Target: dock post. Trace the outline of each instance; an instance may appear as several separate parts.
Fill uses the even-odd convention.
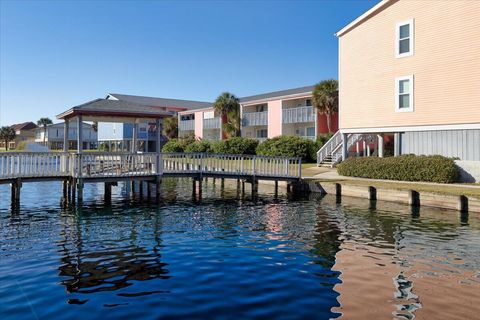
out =
[[[131,183],[131,191],[133,195],[135,192],[135,180],[132,180]]]
[[[151,197],[151,182],[148,181],[147,184],[147,197],[150,201]]]
[[[77,182],[77,198],[79,202],[83,201],[83,190],[84,184],[83,186],[83,181],[82,179],[78,179]]]
[[[245,194],[245,180],[242,180],[241,184],[241,188],[242,196],[243,198]]]
[[[202,197],[202,182],[203,178],[201,176],[198,181],[198,200],[201,201]]]
[[[21,179],[16,179],[11,185],[11,198],[12,204],[17,205],[20,203],[20,191],[22,184],[20,180]]]
[[[70,183],[71,187],[71,193],[72,203],[75,203],[76,201],[76,183],[77,179],[72,179]]]
[[[252,189],[251,190],[252,194],[252,198],[255,199],[257,197],[258,193],[258,181],[256,179],[252,179],[251,185]]]
[[[139,190],[140,198],[144,197],[143,196],[143,193],[144,189],[143,182],[141,179],[139,182]]]
[[[112,188],[112,184],[109,182],[105,182],[104,187],[104,200],[105,202],[109,202],[111,201],[111,197],[112,193],[111,194]]]
[[[287,193],[289,193],[290,194],[292,190],[291,191],[292,187],[291,183],[288,182],[287,185]]]
[[[275,198],[278,198],[278,180],[275,180],[275,186],[274,189],[275,187],[274,195],[275,193]]]
[[[68,188],[68,184],[67,180],[65,180],[62,182],[63,188],[62,197],[62,201],[66,201],[66,200],[68,196],[67,197]]]
[[[156,179],[155,183],[156,183],[156,200],[158,203],[160,199],[161,189],[162,180],[161,180],[160,176],[157,176]]]
[[[192,196],[195,200],[196,196],[196,179],[194,178],[192,178]]]

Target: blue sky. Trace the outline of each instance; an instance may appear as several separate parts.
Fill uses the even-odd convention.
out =
[[[337,77],[337,40],[333,34],[379,1],[374,0],[300,1],[170,1],[22,1],[0,0],[0,125],[36,120],[47,115],[53,120],[55,115],[71,107],[105,95],[110,92],[209,101],[225,90],[240,96],[244,96],[313,84],[323,79]]]

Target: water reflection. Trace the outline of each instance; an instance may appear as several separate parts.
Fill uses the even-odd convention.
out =
[[[374,315],[378,318],[411,319],[416,317],[430,319],[469,319],[477,316],[479,309],[475,302],[480,300],[480,250],[474,244],[473,239],[480,239],[479,222],[476,218],[468,229],[465,218],[454,212],[435,209],[423,208],[399,215],[405,208],[400,205],[379,202],[380,206],[375,210],[365,209],[372,206],[366,201],[358,199],[348,199],[348,204],[339,210],[344,218],[339,225],[344,239],[336,256],[336,262],[332,269],[340,271],[342,283],[334,287],[340,295],[338,299],[342,307],[332,309],[342,313],[343,319],[366,319]],[[327,200],[322,200],[324,206],[334,206]]]
[[[161,262],[161,215],[154,215],[150,230],[137,230],[138,224],[134,221],[127,227],[122,229],[121,234],[117,234],[109,239],[102,236],[102,232],[96,228],[90,228],[93,221],[79,211],[71,215],[61,217],[63,227],[60,232],[60,240],[57,244],[60,257],[59,275],[64,280],[60,281],[68,293],[75,293],[90,294],[103,291],[114,291],[131,286],[133,281],[145,281],[155,279],[168,279],[169,277],[166,263]],[[162,291],[148,292],[119,293],[120,296],[139,296]],[[140,239],[149,233],[153,235],[146,245]],[[89,238],[85,242],[84,238]]]
[[[298,319],[305,318],[326,319],[338,317],[344,319],[471,319],[480,312],[480,246],[480,219],[446,211],[345,198],[339,204],[335,197],[315,197],[309,200],[275,197],[271,187],[260,187],[258,200],[241,199],[235,182],[222,188],[220,181],[204,183],[202,203],[191,202],[191,181],[166,180],[163,185],[161,204],[157,205],[135,195],[127,199],[128,187],[120,185],[115,190],[111,204],[106,206],[95,188],[85,189],[85,203],[82,209],[60,207],[57,200],[44,197],[44,188],[25,186],[25,203],[18,211],[10,212],[7,204],[0,199],[0,311],[3,319],[30,318],[33,311],[40,318],[54,318],[60,314],[66,318],[104,317],[123,318],[186,318]]]

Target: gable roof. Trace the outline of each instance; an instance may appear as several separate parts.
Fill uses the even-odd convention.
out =
[[[74,117],[78,115],[85,115],[93,117],[97,116],[116,117],[143,118],[160,118],[172,116],[174,114],[168,111],[160,110],[156,107],[148,106],[121,100],[96,99],[74,107],[56,116],[59,119],[64,119]]]
[[[209,102],[186,100],[165,98],[161,98],[142,96],[131,95],[111,93],[106,97],[112,97],[119,100],[143,105],[147,106],[158,107],[173,107],[189,109],[196,109],[209,107],[213,104]]]
[[[240,102],[242,103],[260,100],[266,100],[274,98],[278,98],[288,96],[294,95],[298,95],[312,93],[314,89],[315,85],[310,85],[312,86],[308,86],[290,89],[278,91],[271,92],[255,95],[240,98]]]
[[[10,127],[16,131],[27,130],[29,130],[34,129],[38,127],[35,123],[31,122],[23,122],[25,123],[14,124],[10,126]]]
[[[373,7],[351,22],[344,27],[335,34],[338,38],[344,34],[354,28],[382,10],[383,10],[395,2],[400,1],[398,0],[382,0]]]

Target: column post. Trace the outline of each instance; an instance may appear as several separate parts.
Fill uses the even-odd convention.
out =
[[[397,133],[394,133],[394,156],[398,156],[401,155],[401,134],[399,132],[395,132]]]
[[[383,134],[379,134],[377,135],[378,145],[378,157],[383,158],[384,156],[384,138]]]
[[[162,167],[161,160],[162,162],[161,155],[161,126],[160,119],[157,118],[156,121],[156,150],[155,148],[156,154],[156,172],[157,176],[162,174]]]
[[[136,153],[138,149],[138,124],[136,119],[133,125],[133,136],[131,150],[132,153]]]
[[[346,160],[348,156],[348,144],[347,146],[348,140],[348,134],[346,133],[342,133],[342,161]]]

